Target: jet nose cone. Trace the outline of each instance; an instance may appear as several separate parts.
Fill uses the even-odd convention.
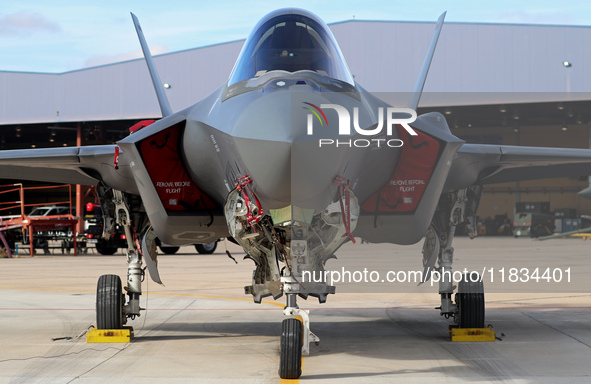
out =
[[[279,91],[264,95],[255,100],[244,110],[232,132],[235,149],[242,163],[254,181],[253,186],[265,209],[276,209],[291,205],[305,208],[324,209],[332,199],[330,191],[333,179],[338,173],[348,152],[342,148],[337,149],[318,148],[318,140],[307,133],[307,111],[302,109],[301,95],[296,99],[291,92]],[[304,94],[318,97],[317,94],[307,92]]]
[[[276,141],[243,139],[235,138],[235,144],[236,150],[254,182],[255,191],[265,209],[277,209],[292,205],[307,209],[323,210],[333,199],[333,195],[337,187],[332,180],[338,175],[346,177],[350,172],[343,172],[346,164],[354,163],[355,151],[332,148],[318,148],[318,142],[297,142],[293,143]],[[350,170],[356,168],[352,166]]]
[[[318,106],[326,104],[358,105],[357,100],[348,96],[331,93],[328,97],[320,92],[294,92],[276,91],[254,97],[236,121],[232,131],[232,139],[239,164],[238,177],[249,174],[253,180],[252,187],[263,205],[263,209],[277,209],[292,205],[300,208],[313,209],[317,212],[324,209],[337,198],[338,186],[334,181],[337,176],[349,180],[352,186],[360,179],[363,169],[368,170],[377,153],[381,152],[380,158],[391,150],[383,148],[378,151],[366,146],[350,145],[356,136],[341,135],[339,128],[339,120],[334,111],[327,111],[326,115],[314,116],[319,110]],[[366,189],[375,189],[376,185],[382,186],[395,162],[395,156],[389,156],[393,161],[380,167],[377,171],[379,177],[372,177]],[[323,122],[315,121],[312,125],[309,120],[317,118]],[[324,142],[332,142],[333,145],[320,145]]]

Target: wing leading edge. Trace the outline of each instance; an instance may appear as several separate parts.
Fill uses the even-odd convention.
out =
[[[500,145],[464,144],[458,151],[454,160],[444,190],[457,190],[478,183],[488,184],[526,180],[565,177],[573,177],[591,175],[591,149],[577,149],[511,146]]]
[[[61,148],[33,149],[0,151],[0,178],[51,182],[58,183],[89,185],[97,185],[100,181],[113,188],[134,194],[139,194],[129,164],[124,153],[119,154],[118,171],[114,166],[115,145],[105,145],[103,146],[69,147]]]

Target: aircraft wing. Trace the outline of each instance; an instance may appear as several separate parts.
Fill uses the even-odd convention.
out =
[[[96,185],[101,181],[110,187],[134,194],[138,194],[138,190],[125,154],[121,152],[119,156],[118,170],[115,169],[114,159],[116,145],[103,145],[101,146],[69,147],[38,149],[32,149],[0,151],[0,178],[30,180],[72,184]]]
[[[591,149],[573,149],[498,145],[464,144],[458,151],[452,165],[444,190],[457,190],[476,183],[488,184],[526,180],[565,177],[573,177],[591,175]]]

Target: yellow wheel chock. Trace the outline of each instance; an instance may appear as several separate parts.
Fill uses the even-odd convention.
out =
[[[125,327],[122,329],[116,329],[110,330],[100,329],[100,330],[93,327],[87,333],[87,343],[129,343],[134,336],[133,327]]]
[[[487,327],[485,328],[457,328],[457,326],[450,326],[450,330],[449,334],[453,342],[490,342],[495,341],[495,331],[492,329]]]

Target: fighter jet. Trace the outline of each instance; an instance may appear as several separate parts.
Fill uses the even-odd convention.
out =
[[[301,9],[280,9],[263,17],[248,37],[227,81],[209,96],[184,110],[172,112],[137,18],[132,16],[163,115],[156,123],[135,125],[131,134],[114,145],[0,151],[0,177],[97,186],[105,222],[103,237],[109,237],[116,223],[124,228],[128,238],[126,296],[119,275],[101,275],[97,287],[96,309],[98,329],[118,329],[141,314],[139,300],[145,264],[153,280],[161,284],[157,266],[156,240],[174,246],[211,243],[224,237],[240,245],[256,269],[245,291],[258,304],[265,297],[287,297],[282,328],[279,376],[290,379],[301,376],[301,358],[319,338],[311,332],[309,313],[298,308],[297,298],[316,297],[322,304],[336,289],[325,281],[305,281],[306,272],[324,272],[326,263],[344,243],[361,238],[370,242],[403,245],[424,241],[422,260],[424,281],[432,271],[451,271],[453,259],[452,242],[457,224],[466,223],[470,236],[475,236],[475,217],[484,184],[538,178],[591,174],[591,150],[467,144],[452,134],[442,113],[415,114],[443,23],[445,13],[439,19],[413,92],[405,106],[393,106],[366,91],[354,79],[329,27],[316,15]],[[440,279],[440,314],[454,319],[459,327],[483,328],[485,307],[482,282],[466,278],[458,284],[457,296],[451,279]]]

